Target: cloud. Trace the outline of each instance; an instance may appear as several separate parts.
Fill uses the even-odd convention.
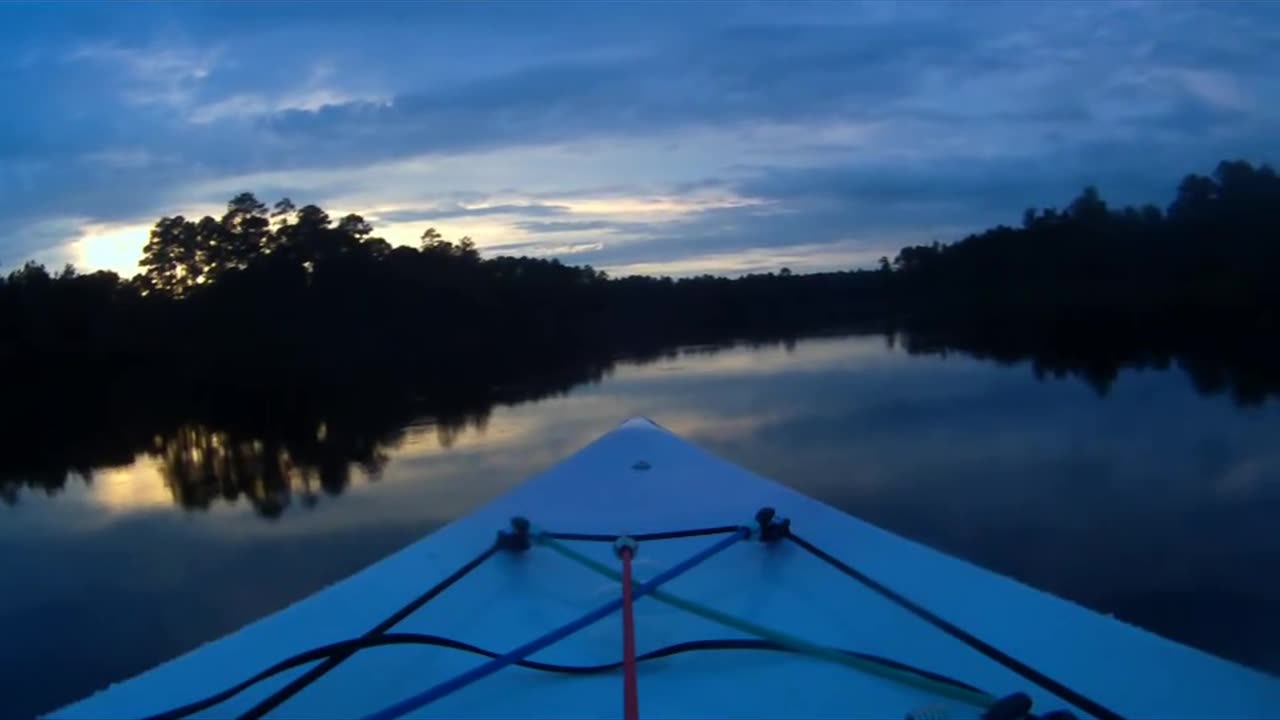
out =
[[[69,63],[111,68],[124,78],[125,91],[121,98],[128,103],[146,105],[154,104],[178,109],[189,104],[197,86],[209,76],[220,52],[216,47],[205,50],[168,47],[140,49],[105,43],[85,45],[75,49],[66,57]]]
[[[415,222],[442,219],[491,216],[496,215],[512,215],[526,217],[541,217],[567,214],[569,210],[567,206],[535,203],[528,204],[506,204],[467,206],[457,205],[385,211],[376,213],[376,219],[388,222]]]
[[[594,231],[614,231],[628,229],[634,229],[640,225],[633,223],[619,223],[602,220],[595,220],[591,221],[522,221],[515,223],[516,227],[523,231],[536,234],[547,233],[564,233]]]
[[[616,254],[611,257],[602,253],[595,257],[585,251],[581,261],[595,264],[615,276],[641,275],[682,276],[709,274],[737,276],[752,273],[776,272],[785,267],[796,272],[816,272],[871,266],[886,251],[854,242],[822,242],[775,247],[737,248],[728,251],[704,250],[694,244],[686,253],[655,252],[661,248],[648,248],[635,259],[627,260],[626,254]]]
[[[1243,111],[1250,109],[1253,104],[1253,99],[1247,95],[1233,76],[1223,72],[1203,70],[1188,69],[1177,71],[1176,75],[1188,91],[1196,97],[1217,108],[1226,110]]]
[[[494,246],[541,242],[546,249],[601,244],[576,255],[635,266],[780,248],[834,246],[880,250],[899,240],[1014,220],[1024,206],[1062,203],[1083,184],[1096,183],[1112,201],[1163,202],[1182,173],[1208,170],[1222,157],[1275,159],[1280,78],[1268,70],[1280,60],[1277,5],[1064,3],[1032,6],[716,4],[664,8],[525,5],[492,8],[455,5],[376,7],[332,3],[320,14],[294,6],[137,6],[119,14],[92,7],[5,6],[0,15],[15,37],[0,53],[0,90],[17,101],[0,130],[0,208],[11,220],[0,258],[27,258],[83,235],[88,226],[132,226],[187,208],[209,207],[244,189],[359,212],[387,224],[443,221]]]
[[[24,227],[22,235],[0,245],[0,274],[6,274],[30,259],[50,267],[60,267],[67,262],[73,261],[74,256],[66,245],[69,238],[77,237],[81,223],[77,220],[54,219],[36,222]]]
[[[773,208],[752,206],[709,209],[601,245],[600,249],[574,257],[617,274],[651,273],[680,275],[723,272],[731,274],[775,270],[786,265],[799,272],[872,266],[881,255],[892,255],[903,245],[954,237],[960,231],[958,227],[917,223],[905,229],[888,224],[879,224],[871,210],[851,206],[779,211]]]
[[[557,257],[574,256],[598,251],[603,247],[603,243],[597,242],[554,244],[549,244],[542,242],[527,242],[500,245],[492,248],[492,255],[512,256]],[[570,262],[578,262],[578,258],[573,258]]]
[[[291,111],[316,112],[327,107],[343,105],[388,105],[390,100],[376,95],[361,96],[324,88],[313,88],[273,97],[257,93],[236,94],[193,108],[187,116],[194,123],[208,123],[230,118],[253,118]]]

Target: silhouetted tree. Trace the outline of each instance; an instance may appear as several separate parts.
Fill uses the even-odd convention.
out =
[[[147,291],[154,291],[176,297],[184,295],[203,280],[204,270],[200,242],[196,225],[180,216],[162,218],[152,230],[139,264],[145,269],[144,275]]]

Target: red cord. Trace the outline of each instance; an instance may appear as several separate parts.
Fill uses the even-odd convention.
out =
[[[623,630],[624,708],[624,720],[638,720],[638,694],[636,674],[636,660],[634,630],[634,621],[632,607],[632,549],[624,546],[619,553],[622,563],[622,581],[623,603],[622,610]]]

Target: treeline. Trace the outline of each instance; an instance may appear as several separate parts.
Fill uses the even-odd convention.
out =
[[[556,366],[561,356],[591,354],[604,358],[675,342],[796,332],[882,313],[883,277],[871,271],[803,276],[757,275],[732,280],[708,276],[688,279],[633,277],[612,280],[590,267],[572,267],[555,260],[524,257],[482,258],[468,238],[454,243],[427,229],[419,247],[392,247],[356,214],[334,221],[318,206],[295,208],[286,200],[269,209],[249,193],[234,197],[222,218],[163,217],[154,227],[140,263],[146,272],[130,280],[105,271],[82,275],[69,268],[57,274],[29,264],[0,283],[0,361],[46,367],[64,362],[146,366],[147,371],[239,386],[297,382],[339,384],[395,375],[448,389],[482,376],[484,382],[500,382]]]
[[[949,344],[1003,357],[1049,352],[1067,362],[1202,350],[1210,344],[1249,355],[1275,335],[1280,287],[1271,277],[1280,266],[1280,179],[1269,166],[1222,162],[1211,176],[1185,177],[1169,207],[1112,208],[1090,187],[1064,209],[1028,209],[1020,227],[1000,226],[955,242],[907,248],[877,269],[798,275],[786,271],[735,278],[610,278],[595,269],[530,257],[482,257],[468,238],[450,242],[428,228],[417,247],[392,247],[358,214],[334,220],[318,206],[294,207],[287,199],[270,208],[248,193],[233,197],[221,218],[162,217],[150,234],[137,278],[26,266],[0,280],[0,369],[27,388],[53,377],[72,384],[123,383],[130,392],[173,387],[191,393],[315,392],[393,382],[434,398],[478,392],[578,365],[687,342],[784,337],[836,327],[907,331],[921,343]]]
[[[894,262],[896,307],[915,316],[947,322],[982,317],[995,320],[1097,324],[1163,331],[1215,331],[1221,327],[1273,329],[1280,304],[1280,285],[1273,280],[1280,261],[1280,180],[1273,168],[1238,161],[1221,163],[1212,176],[1187,175],[1167,210],[1155,206],[1112,208],[1090,187],[1064,209],[1027,209],[1020,228],[998,226],[952,244],[903,248]]]
[[[892,275],[890,302],[898,324],[912,332],[915,348],[962,349],[977,355],[1006,361],[1030,359],[1050,374],[1079,373],[1104,392],[1120,367],[1184,367],[1202,392],[1231,391],[1239,401],[1252,403],[1280,393],[1280,285],[1275,279],[1280,261],[1280,178],[1271,166],[1234,161],[1220,163],[1211,176],[1185,176],[1167,209],[1154,206],[1110,208],[1094,188],[1087,188],[1064,209],[1027,209],[1020,227],[998,226],[952,244],[905,247],[884,270]]]

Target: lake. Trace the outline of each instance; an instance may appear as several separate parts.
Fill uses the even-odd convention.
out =
[[[1188,644],[1272,672],[1280,672],[1280,544],[1280,410],[1273,401],[1240,406],[1227,394],[1202,394],[1179,368],[1121,371],[1103,393],[1076,377],[1058,379],[1034,372],[1029,363],[997,364],[956,353],[910,354],[881,336],[851,336],[732,348],[685,348],[640,361],[623,361],[582,385],[555,387],[546,397],[440,418],[352,414],[262,437],[209,422],[180,423],[141,441],[105,450],[114,461],[30,478],[12,470],[3,481],[0,510],[0,689],[7,716],[21,717],[52,709],[274,611],[360,569],[543,470],[631,415],[644,415],[729,459],[878,525]],[[119,429],[100,428],[92,441],[109,445]]]

